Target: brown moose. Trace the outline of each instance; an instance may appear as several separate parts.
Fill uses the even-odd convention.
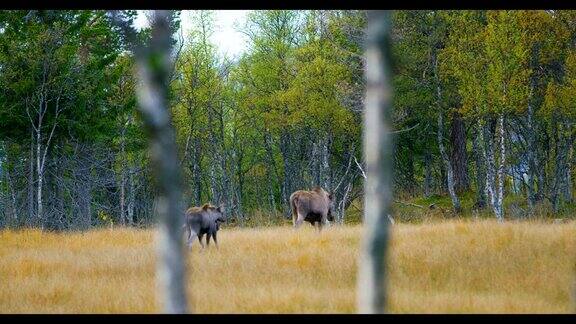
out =
[[[299,190],[293,193],[290,197],[290,201],[292,212],[293,223],[295,228],[298,228],[305,220],[315,227],[320,231],[327,221],[333,221],[332,209],[333,205],[332,200],[332,194],[319,187],[314,187],[311,191]]]
[[[207,234],[206,242],[206,246],[209,246],[210,237],[212,237],[217,248],[218,247],[217,236],[217,232],[220,227],[220,223],[226,222],[226,218],[224,214],[224,206],[216,207],[209,204],[205,204],[201,207],[192,207],[187,210],[185,214],[185,222],[184,226],[186,232],[187,243],[190,249],[196,235],[203,249],[205,247],[202,241],[204,234]]]

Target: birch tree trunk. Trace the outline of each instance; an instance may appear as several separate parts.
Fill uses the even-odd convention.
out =
[[[159,259],[157,276],[160,290],[160,298],[163,302],[164,311],[168,313],[185,313],[187,309],[187,302],[185,286],[185,268],[183,248],[180,232],[182,221],[181,194],[181,178],[174,132],[168,110],[168,72],[171,66],[170,61],[171,36],[169,27],[170,15],[168,11],[156,10],[152,30],[151,44],[146,54],[139,57],[138,62],[138,70],[141,80],[137,96],[141,113],[150,137],[151,160],[156,174],[156,180],[159,186],[159,193],[157,199],[157,210],[160,222],[158,242]]]
[[[494,152],[494,143],[492,121],[490,121],[484,127],[483,138],[484,136],[485,151],[486,159],[485,157],[486,165],[486,186],[488,194],[490,205],[495,214],[496,218],[500,220],[499,205],[497,199],[497,188],[496,184],[497,178],[496,164]]]
[[[528,104],[527,121],[527,128],[528,126],[527,135],[528,148],[527,152],[528,164],[527,180],[526,182],[527,186],[528,204],[531,210],[533,208],[536,202],[536,195],[534,185],[534,181],[536,177],[536,163],[535,159],[536,141],[535,132],[536,132],[533,119],[534,117],[533,105],[530,103]]]
[[[451,162],[446,151],[445,147],[443,143],[443,110],[441,106],[442,98],[441,92],[440,79],[438,73],[438,59],[436,56],[434,59],[435,74],[436,84],[437,103],[438,107],[438,124],[437,137],[441,158],[443,162],[446,169],[447,175],[447,188],[449,192],[454,209],[456,213],[461,213],[461,205],[455,189],[454,172]]]
[[[449,193],[455,212],[459,213],[461,210],[461,205],[458,197],[455,190],[454,174],[452,166],[443,143],[443,131],[442,133],[443,125],[443,116],[442,111],[439,111],[438,116],[438,130],[437,132],[439,149],[442,160],[446,168],[447,174],[447,186]]]
[[[170,61],[171,39],[170,23],[171,19],[171,11],[155,10],[153,17],[150,44],[146,48],[139,44],[136,32],[130,23],[121,18],[114,11],[112,18],[134,45],[139,81],[137,92],[138,107],[144,122],[149,138],[151,163],[158,192],[156,199],[156,212],[159,219],[159,228],[157,240],[158,257],[157,268],[157,282],[159,293],[159,300],[164,313],[186,313],[188,308],[185,285],[185,266],[181,231],[183,214],[181,196],[181,175],[174,132],[168,107],[169,81],[169,72],[172,66]]]
[[[479,127],[474,127],[475,133],[473,139],[473,147],[476,170],[476,200],[475,204],[477,208],[482,209],[486,206],[486,185],[485,181],[486,177],[485,170],[484,154],[482,152],[483,145],[482,140],[482,129]]]
[[[357,285],[358,293],[357,305],[359,313],[385,313],[386,296],[385,291],[385,270],[386,250],[388,242],[388,215],[390,211],[392,196],[391,188],[393,145],[390,133],[391,93],[389,77],[390,69],[388,62],[390,58],[390,13],[386,11],[370,11],[368,15],[366,61],[366,69],[367,87],[364,117],[364,150],[367,176],[365,185],[363,239],[362,243]]]
[[[496,215],[499,221],[503,221],[503,216],[504,212],[503,207],[503,200],[505,173],[505,152],[506,154],[505,145],[504,115],[500,114],[498,122],[499,134],[499,140],[500,158],[498,170],[498,189],[497,204],[497,208],[495,208]]]
[[[28,224],[33,224],[35,220],[34,209],[35,211],[34,204],[34,132],[32,129],[31,133],[30,150],[29,162],[28,167],[29,168],[27,173],[28,179],[27,189],[28,189],[27,195],[28,201]]]

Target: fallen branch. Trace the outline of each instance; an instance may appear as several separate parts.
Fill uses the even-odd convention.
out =
[[[417,204],[404,202],[396,200],[395,201],[395,202],[403,205],[417,207],[417,208],[426,209],[425,207]]]
[[[409,128],[390,132],[389,134],[397,134],[407,132],[414,129],[419,126],[419,123]]]

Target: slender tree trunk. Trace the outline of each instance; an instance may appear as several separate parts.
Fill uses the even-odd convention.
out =
[[[41,123],[39,123],[37,132],[36,133],[36,160],[37,182],[36,203],[37,209],[36,214],[39,220],[42,230],[44,230],[45,221],[43,217],[43,204],[42,199],[43,177],[43,166],[41,162]]]
[[[17,208],[17,201],[16,197],[15,188],[10,171],[10,167],[12,164],[10,160],[10,156],[7,152],[6,157],[5,167],[3,170],[5,174],[5,177],[8,188],[9,193],[6,193],[6,202],[5,206],[6,214],[6,221],[10,223],[12,227],[18,227],[19,223],[19,220]],[[8,211],[8,204],[10,204],[10,214]],[[8,194],[10,196],[8,199]]]
[[[366,57],[366,69],[367,87],[364,116],[364,149],[367,177],[365,183],[363,239],[361,247],[358,275],[358,294],[357,305],[359,313],[384,313],[386,304],[385,285],[386,270],[385,263],[388,240],[388,220],[392,197],[392,187],[393,145],[390,130],[391,98],[389,59],[390,61],[390,13],[386,11],[368,11],[368,18]]]
[[[534,122],[533,120],[534,116],[533,106],[530,102],[528,106],[527,119],[527,135],[528,149],[526,153],[527,155],[527,159],[528,169],[526,182],[527,188],[528,204],[531,210],[533,208],[536,202],[536,195],[534,186],[534,182],[536,178],[536,161],[535,157],[536,147],[536,132]]]
[[[93,153],[87,145],[81,144],[79,148],[79,156],[76,157],[77,161],[76,170],[76,188],[79,204],[79,218],[81,216],[80,225],[83,230],[88,230],[92,224],[92,215],[91,211],[92,195],[90,168],[90,157]]]
[[[460,113],[456,112],[452,113],[453,116],[451,126],[450,142],[452,147],[450,159],[451,161],[451,165],[454,171],[454,186],[457,193],[463,192],[469,190],[469,181],[467,167],[466,135],[465,124]]]
[[[443,141],[442,131],[443,127],[443,116],[442,111],[439,111],[438,116],[438,143],[441,156],[447,171],[447,185],[449,193],[455,212],[459,213],[461,210],[461,205],[458,197],[455,190],[454,175],[452,167],[444,146]]]
[[[475,162],[476,170],[476,200],[475,204],[476,208],[481,209],[486,208],[486,179],[485,164],[484,157],[482,153],[482,149],[483,145],[482,140],[482,130],[480,126],[476,126],[473,141],[473,146]]]
[[[498,120],[499,136],[499,140],[500,158],[498,170],[498,193],[497,202],[498,206],[497,211],[497,217],[500,221],[504,221],[504,212],[503,199],[504,195],[505,175],[505,159],[506,155],[504,120],[504,116],[500,115]]]
[[[431,195],[432,183],[432,166],[431,155],[429,150],[426,150],[426,152],[424,158],[425,173],[424,186],[424,194],[426,198],[430,197]]]
[[[29,163],[28,178],[28,223],[34,223],[36,218],[34,214],[35,214],[34,197],[34,133],[32,130],[31,134],[30,151]]]
[[[434,69],[435,73],[436,89],[438,112],[438,124],[437,137],[441,158],[444,163],[446,169],[447,175],[447,187],[452,203],[455,212],[460,214],[461,210],[461,205],[455,189],[454,172],[453,168],[443,143],[443,120],[442,97],[440,80],[438,66],[438,58],[436,55],[434,58]]]
[[[231,187],[231,177],[228,171],[228,159],[226,143],[225,138],[225,133],[224,126],[225,128],[224,117],[224,109],[223,104],[224,103],[220,102],[220,111],[218,120],[219,122],[219,138],[221,154],[219,154],[219,163],[221,171],[221,186],[223,190],[220,206],[223,202],[230,214],[235,215],[234,207],[232,203],[233,197],[233,191]]]
[[[553,207],[555,213],[560,212],[560,207],[563,202],[569,202],[572,200],[571,193],[570,165],[570,151],[573,144],[572,137],[569,131],[569,126],[563,121],[558,118],[554,118],[556,127],[555,134],[555,159],[554,190],[552,195]]]
[[[200,139],[196,136],[192,139],[193,145],[192,143],[193,148],[191,152],[192,157],[189,161],[189,168],[192,173],[193,197],[193,205],[198,206],[202,204],[201,196],[202,194],[202,187],[201,152],[201,146]]]
[[[128,178],[128,196],[127,211],[128,225],[132,227],[134,224],[134,219],[135,197],[134,175],[134,171],[132,167],[129,167]]]
[[[285,218],[289,218],[291,212],[288,201],[290,196],[292,192],[292,185],[294,174],[292,167],[290,152],[290,139],[289,134],[284,130],[281,135],[280,142],[280,148],[283,160],[284,173],[283,177],[282,194],[283,203],[284,209],[283,213]]]
[[[125,210],[125,198],[126,176],[126,171],[127,167],[125,151],[125,132],[126,128],[123,126],[121,133],[120,152],[122,161],[121,166],[121,170],[120,193],[120,212],[119,219],[123,227],[126,223],[125,216],[126,215]]]
[[[276,171],[277,170],[275,165],[273,153],[270,133],[266,131],[264,135],[264,140],[265,148],[267,152],[266,156],[267,160],[267,172],[268,194],[268,198],[270,206],[271,211],[277,212],[275,211],[277,210],[275,201],[273,175],[276,175],[276,178],[279,179],[276,173],[272,173],[272,170]]]
[[[407,191],[408,192],[412,195],[416,194],[415,193],[416,182],[415,178],[414,157],[410,152],[406,157],[405,164],[405,187]]]
[[[497,173],[499,173],[496,166],[495,147],[495,143],[494,136],[501,137],[493,132],[498,130],[497,125],[493,125],[493,121],[491,121],[485,126],[484,137],[487,167],[486,168],[487,172],[486,183],[488,190],[490,200],[490,204],[494,212],[496,217],[499,221],[503,221],[501,202],[499,200],[499,188],[500,182]],[[499,117],[498,122],[499,123],[501,119]]]
[[[185,284],[185,257],[183,249],[181,231],[183,210],[182,206],[180,164],[178,158],[174,131],[168,109],[170,60],[171,36],[170,24],[171,20],[171,12],[162,10],[156,10],[153,17],[150,43],[148,47],[140,47],[136,32],[128,22],[119,17],[117,13],[113,13],[112,17],[117,25],[123,30],[125,34],[135,45],[137,69],[141,81],[137,89],[138,107],[141,113],[150,140],[150,157],[158,192],[156,199],[156,212],[159,218],[157,275],[160,300],[164,311],[168,313],[185,313],[188,309]]]
[[[565,182],[564,193],[563,191],[564,200],[568,203],[573,203],[572,184],[572,178],[571,174],[572,166],[574,159],[574,134],[570,134],[568,138],[568,142],[566,146],[567,153],[566,164],[564,170],[565,174],[563,178],[564,178]],[[571,130],[568,131],[571,132]],[[566,126],[569,127],[571,126]]]

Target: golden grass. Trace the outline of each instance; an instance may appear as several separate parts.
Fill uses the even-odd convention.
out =
[[[571,296],[575,277],[576,245],[576,222],[565,224],[473,222],[452,221],[433,224],[410,225],[398,224],[393,229],[389,263],[389,311],[396,313],[564,313],[573,311],[574,302]],[[312,228],[306,227],[297,232],[288,227],[250,229],[224,228],[219,232],[220,248],[200,251],[197,240],[189,255],[188,290],[193,311],[199,313],[355,313],[356,266],[361,228],[357,226],[330,227],[318,236]],[[80,233],[50,234],[33,230],[0,232],[0,313],[149,313],[158,311],[154,293],[155,256],[153,230],[113,229]]]

